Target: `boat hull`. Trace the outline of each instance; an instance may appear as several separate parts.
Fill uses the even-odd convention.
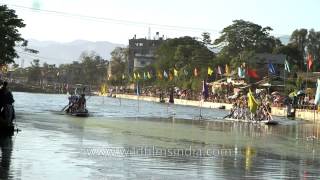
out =
[[[86,111],[71,112],[67,112],[65,113],[72,116],[81,117],[88,117],[89,115],[89,114],[88,110],[84,110]]]
[[[238,119],[228,118],[224,118],[225,120],[237,122],[242,122],[247,123],[258,124],[273,125],[278,125],[279,123],[278,121],[272,120],[263,120],[259,121],[251,120]]]

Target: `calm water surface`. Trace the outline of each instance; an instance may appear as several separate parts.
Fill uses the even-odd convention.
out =
[[[264,126],[225,121],[221,118],[226,115],[226,111],[210,109],[201,109],[201,115],[206,119],[199,121],[200,108],[196,108],[148,102],[100,97],[88,97],[87,106],[92,115],[87,118],[78,118],[62,115],[58,112],[67,104],[67,96],[24,93],[14,93],[18,128],[23,130],[11,138],[0,138],[1,152],[0,179],[286,179],[290,178],[299,179],[318,179],[320,175],[320,144],[319,139],[313,140],[312,136],[319,137],[320,126],[305,121],[293,121],[277,118],[282,123],[278,126]]]

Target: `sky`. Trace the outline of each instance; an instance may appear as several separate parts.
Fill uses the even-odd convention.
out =
[[[213,39],[217,38],[222,29],[231,24],[233,20],[240,19],[253,22],[262,26],[269,26],[273,28],[272,34],[276,36],[290,35],[292,31],[298,28],[303,28],[320,30],[320,14],[317,8],[320,7],[320,1],[316,0],[208,0],[103,0],[0,0],[0,4],[7,4],[9,8],[16,10],[17,15],[24,20],[26,27],[20,30],[24,39],[33,39],[45,41],[70,42],[79,39],[93,41],[107,41],[115,43],[128,44],[128,40],[136,34],[138,38],[148,37],[149,31],[152,37],[158,32],[168,38],[187,36],[200,37],[202,32],[206,31],[210,33]]]

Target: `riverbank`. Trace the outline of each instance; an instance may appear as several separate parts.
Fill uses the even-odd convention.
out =
[[[230,110],[232,108],[232,104],[223,103],[205,102],[191,100],[179,99],[174,99],[174,104],[178,105],[191,106],[209,108],[215,108],[215,109],[224,107],[223,108],[226,110]],[[320,111],[316,112],[312,110],[302,109],[297,109],[296,112],[296,119],[298,119],[310,121],[314,121],[314,120],[318,123],[320,123]],[[122,98],[127,99],[147,101],[154,102],[159,102],[159,98],[158,97],[140,96],[124,94],[116,94],[116,98]],[[287,114],[286,108],[280,107],[272,107],[271,112],[272,115],[285,117]],[[168,102],[168,98],[165,98],[165,102]]]

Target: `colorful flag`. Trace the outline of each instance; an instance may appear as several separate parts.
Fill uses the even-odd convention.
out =
[[[174,67],[174,76],[178,77],[178,72]]]
[[[272,74],[276,74],[275,68],[274,67],[272,63],[270,62],[269,61],[268,68],[269,72]]]
[[[162,80],[163,77],[161,72],[159,70],[157,74],[159,79]]]
[[[151,79],[152,78],[150,72],[148,72],[147,75],[148,79]]]
[[[197,77],[198,75],[198,69],[196,67],[194,70],[194,76]]]
[[[245,70],[243,68],[239,67],[238,68],[238,74],[239,78],[245,78]]]
[[[122,75],[122,79],[124,80],[125,79],[125,75],[123,73]]]
[[[168,78],[168,75],[166,71],[164,69],[163,76],[166,78]]]
[[[288,62],[286,58],[285,60],[284,65],[285,66],[285,70],[290,73],[290,67]]]
[[[307,64],[308,70],[310,70],[312,66],[313,62],[313,58],[311,54],[308,54],[307,59]]]
[[[173,80],[173,75],[170,71],[169,73],[169,79],[170,81]]]
[[[225,66],[225,71],[226,75],[229,75],[231,73],[230,70],[229,65],[227,63]]]
[[[314,100],[315,104],[316,105],[320,105],[320,79],[318,79],[317,82],[317,88],[316,92],[315,101]]]
[[[140,79],[141,77],[139,73],[137,73],[137,78]]]
[[[220,66],[218,66],[217,70],[217,74],[222,75],[222,71]]]
[[[136,73],[133,74],[133,75],[133,76],[136,81],[137,77]]]
[[[203,81],[201,82],[203,82],[202,93],[204,99],[207,99],[209,97],[208,86],[205,80]]]
[[[186,77],[188,74],[188,72],[185,68],[183,71]]]
[[[257,70],[253,70],[248,68],[247,73],[248,76],[252,78],[259,79],[259,77],[256,71]]]
[[[147,79],[147,75],[144,71],[143,76],[145,81]]]
[[[140,95],[139,84],[137,82],[136,91],[136,95],[139,96]]]
[[[211,76],[213,72],[213,71],[209,66],[208,68],[208,75]]]
[[[255,113],[258,107],[258,104],[253,95],[251,91],[251,90],[250,88],[247,97],[248,95],[248,106],[251,113]]]

